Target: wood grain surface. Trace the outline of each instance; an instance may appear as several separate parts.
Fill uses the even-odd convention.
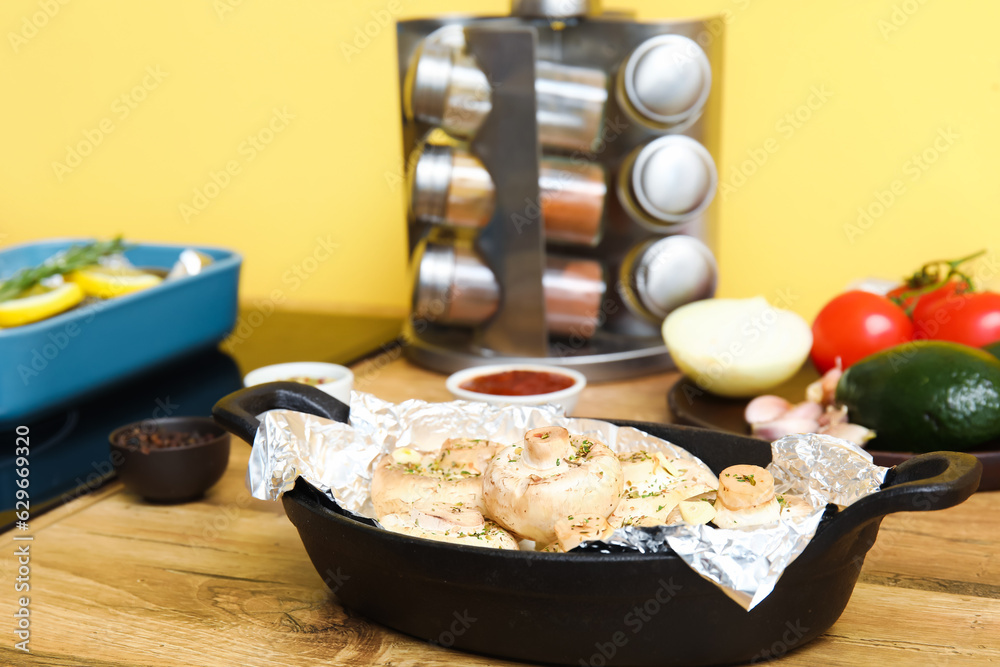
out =
[[[149,665],[262,666],[285,665],[410,666],[515,664],[434,646],[377,625],[343,607],[311,565],[294,528],[285,517],[280,504],[251,499],[243,484],[250,447],[235,439],[228,472],[203,500],[178,506],[147,504],[114,483],[31,521],[31,655],[15,650],[12,632],[5,631],[0,664],[99,666]],[[1000,493],[981,493],[956,508],[935,512],[887,516],[845,613],[829,632],[806,646],[791,651],[778,662],[783,665],[925,665],[941,667],[1000,664]],[[630,381],[590,385],[580,400],[577,415],[660,421],[668,421],[664,395],[676,376],[665,374]],[[355,367],[358,388],[394,402],[415,397],[433,401],[450,399],[441,376],[418,369],[389,352]],[[16,568],[12,534],[7,532],[3,572],[6,585],[0,616],[11,620],[17,594],[12,591]]]

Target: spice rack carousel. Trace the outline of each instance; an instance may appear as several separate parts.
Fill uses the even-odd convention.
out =
[[[713,200],[718,178],[711,151],[718,143],[718,89],[723,20],[637,23],[620,14],[599,14],[589,1],[515,2],[512,17],[474,17],[404,21],[398,24],[399,64],[407,174],[413,303],[404,328],[405,354],[416,363],[443,372],[496,362],[541,363],[574,368],[596,381],[667,370],[673,366],[659,332],[664,317],[677,306],[714,294],[716,277]]]

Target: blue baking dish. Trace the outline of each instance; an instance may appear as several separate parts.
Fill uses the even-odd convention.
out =
[[[83,305],[53,317],[27,325],[0,330],[0,428],[43,416],[76,400],[193,351],[217,344],[231,331],[236,322],[240,255],[220,248],[139,243],[132,246],[124,255],[137,267],[170,269],[185,248],[192,247],[212,257],[214,261],[198,275],[165,282],[148,290]],[[39,264],[60,251],[91,239],[61,239],[28,243],[0,250],[0,281],[22,268]]]

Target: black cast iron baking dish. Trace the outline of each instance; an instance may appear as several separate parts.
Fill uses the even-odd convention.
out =
[[[286,514],[297,529],[315,568],[326,581],[337,581],[336,595],[343,604],[387,626],[425,640],[473,652],[526,661],[570,665],[722,665],[771,659],[801,646],[830,628],[845,608],[883,517],[892,512],[945,509],[962,502],[976,491],[982,465],[970,454],[939,452],[916,456],[890,470],[881,490],[838,512],[831,505],[812,542],[784,573],[769,597],[748,613],[673,554],[603,553],[547,554],[458,546],[394,534],[345,516],[336,504],[301,478],[282,498]],[[311,386],[282,382],[242,389],[221,399],[212,412],[222,427],[252,443],[259,423],[254,415],[279,407],[347,422],[349,407]],[[691,427],[611,420],[615,424],[633,426],[683,447],[706,462],[716,472],[737,463],[768,464],[771,448],[764,441]]]

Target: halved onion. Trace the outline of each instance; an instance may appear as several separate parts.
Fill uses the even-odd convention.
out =
[[[788,380],[798,371],[808,356],[812,343],[812,334],[808,323],[796,313],[771,306],[762,296],[748,299],[709,299],[690,303],[672,312],[663,323],[663,336],[668,349],[679,369],[687,375],[700,387],[714,394],[731,397],[746,397],[758,395]]]

